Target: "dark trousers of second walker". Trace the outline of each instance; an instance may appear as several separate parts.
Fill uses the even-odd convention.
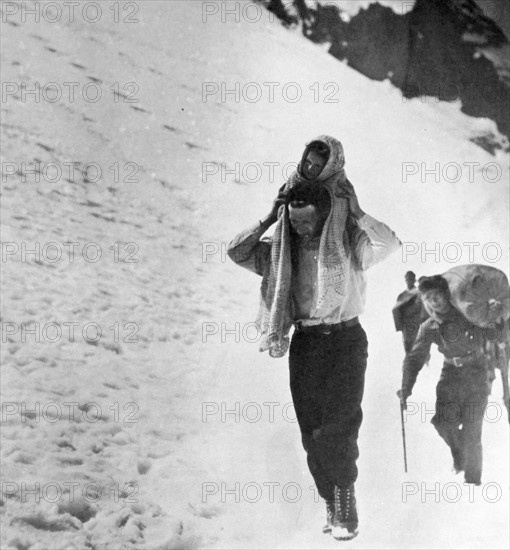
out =
[[[356,462],[359,455],[357,440],[362,418],[361,402],[363,397],[365,373],[367,364],[367,338],[364,329],[358,324],[327,334],[302,332],[298,330],[294,332],[290,348],[289,364],[290,370],[290,386],[297,418],[301,432],[303,445],[307,454],[308,465],[320,495],[327,500],[333,499],[335,485],[346,489],[356,481],[358,473]]]
[[[454,461],[455,467],[459,470],[464,470],[466,482],[479,484],[481,480],[482,468],[482,432],[483,418],[489,393],[488,372],[487,365],[483,361],[473,365],[458,368],[445,362],[436,391],[436,412],[431,422],[450,448]]]

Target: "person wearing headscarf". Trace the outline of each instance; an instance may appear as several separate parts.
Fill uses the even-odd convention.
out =
[[[357,317],[363,312],[366,295],[365,271],[397,249],[402,244],[389,227],[366,214],[361,208],[353,186],[345,177],[343,149],[339,141],[328,136],[321,136],[307,145],[298,169],[280,191],[270,212],[256,224],[234,238],[226,252],[235,263],[262,276],[259,318],[261,352],[268,350],[271,357],[283,357],[289,348],[289,331],[294,326],[289,355],[290,387],[310,471],[320,494],[326,501],[327,523],[323,530],[339,540],[349,540],[358,534],[358,518],[354,488],[358,473],[356,462],[359,454],[357,440],[362,418],[361,405],[367,361],[367,336]],[[265,239],[263,234],[275,224],[273,236]]]

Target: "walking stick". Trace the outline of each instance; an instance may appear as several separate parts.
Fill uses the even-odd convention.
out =
[[[404,408],[404,403],[401,399],[400,402],[400,408],[401,426],[403,445],[404,465],[405,469],[405,473],[407,473],[407,463],[406,444],[405,432],[404,419],[404,414],[403,416]]]

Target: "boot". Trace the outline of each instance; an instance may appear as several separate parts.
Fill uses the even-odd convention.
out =
[[[358,533],[358,519],[355,495],[354,484],[347,488],[340,488],[335,485],[334,498],[335,512],[333,518],[332,536],[338,540],[349,540],[354,538]]]
[[[322,532],[325,534],[331,533],[333,525],[333,518],[335,510],[335,504],[333,500],[326,500],[326,523],[322,529]]]
[[[472,484],[476,486],[480,486],[481,485],[481,481],[480,479],[475,477],[471,477],[465,476],[465,483],[468,484]]]

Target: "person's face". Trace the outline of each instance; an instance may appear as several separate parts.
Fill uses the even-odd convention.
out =
[[[451,306],[447,298],[444,293],[438,290],[430,290],[422,294],[422,301],[431,309],[435,312],[441,314],[447,313]]]
[[[320,217],[315,206],[311,205],[308,205],[300,208],[289,207],[289,217],[290,223],[295,232],[301,237],[309,237],[311,238],[317,236],[320,232]]]
[[[326,160],[315,151],[311,150],[313,151],[309,151],[305,159],[302,169],[303,174],[308,178],[317,178],[323,169],[326,164]]]
[[[408,288],[410,289],[415,286],[415,281],[416,281],[415,277],[408,275],[406,275],[405,278],[406,283]]]

